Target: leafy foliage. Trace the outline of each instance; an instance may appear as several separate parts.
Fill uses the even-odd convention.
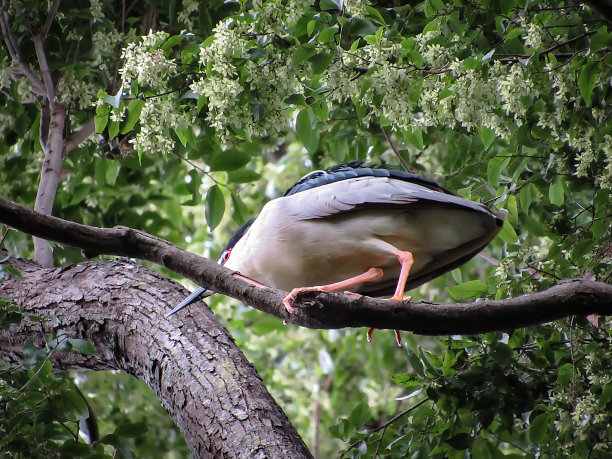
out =
[[[101,226],[126,225],[150,232],[209,256],[221,250],[230,233],[308,170],[355,159],[395,163],[397,154],[416,171],[432,176],[461,195],[506,211],[509,215],[499,236],[486,250],[490,263],[480,258],[410,293],[416,299],[441,301],[487,297],[501,299],[547,288],[566,278],[589,276],[608,283],[612,275],[612,128],[611,117],[612,37],[609,25],[600,15],[581,3],[509,0],[503,2],[426,0],[422,2],[305,1],[229,2],[210,0],[157,3],[154,13],[136,4],[122,16],[109,0],[97,0],[84,7],[75,1],[62,1],[45,45],[59,100],[68,108],[66,138],[91,121],[96,132],[63,158],[66,177],[59,188],[53,212],[63,218]],[[344,448],[345,456],[446,457],[556,456],[601,457],[610,456],[609,420],[612,396],[609,321],[600,319],[597,329],[581,318],[500,334],[439,339],[409,337],[403,351],[383,332],[367,348],[361,332],[296,330],[226,298],[213,298],[211,305],[258,369],[274,395],[322,458]],[[0,195],[33,204],[41,165],[31,159],[41,155],[40,129],[46,111],[37,105],[28,79],[5,47],[0,47]],[[40,71],[30,32],[46,22],[48,4],[19,0],[5,7],[24,60]],[[4,242],[14,255],[30,255],[30,241],[12,231]],[[80,253],[56,246],[57,263],[78,262]]]

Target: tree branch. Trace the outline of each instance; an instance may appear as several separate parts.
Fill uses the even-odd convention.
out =
[[[42,322],[24,321],[8,330],[0,330],[0,362],[17,365],[25,341],[29,339],[39,346],[43,346],[45,333],[65,332],[67,336],[83,338],[93,343],[97,350],[97,355],[54,352],[49,358],[59,369],[122,370],[146,382],[168,411],[185,437],[194,457],[287,457],[306,458],[311,457],[305,445],[285,415],[267,391],[260,377],[209,309],[201,304],[188,314],[165,319],[165,311],[186,293],[183,287],[144,267],[122,260],[89,262],[61,269],[43,269],[31,261],[11,259],[10,263],[22,273],[23,280],[6,274],[0,284],[0,296],[10,298],[27,313],[43,318]],[[7,253],[0,251],[0,256],[4,258]]]
[[[51,110],[51,115],[46,145],[43,145],[45,153],[45,157],[42,167],[40,180],[35,205],[35,210],[43,214],[49,215],[51,214],[62,170],[62,154],[64,147],[63,133],[66,113],[65,109],[62,104],[55,102],[50,102]],[[35,238],[34,240],[36,259],[42,266],[49,267],[53,266],[53,254],[50,245],[43,239]]]
[[[456,304],[399,302],[345,294],[308,292],[300,294],[294,305],[297,313],[289,314],[281,303],[287,292],[270,288],[258,288],[235,277],[233,272],[212,261],[185,251],[166,241],[138,230],[122,227],[103,229],[80,224],[40,214],[28,208],[0,198],[0,221],[16,229],[40,237],[83,249],[90,255],[104,254],[126,256],[154,262],[216,292],[236,298],[260,310],[284,319],[291,323],[310,328],[374,327],[381,329],[395,329],[430,335],[473,334],[512,329],[551,321],[571,315],[612,314],[612,285],[581,279],[567,281],[544,291],[504,300],[482,300]]]
[[[21,67],[22,71],[28,78],[33,85],[34,92],[39,96],[45,96],[45,86],[38,76],[33,72],[27,63],[23,60],[11,28],[7,12],[5,10],[6,3],[3,1],[0,7],[0,26],[4,39],[5,43],[13,61],[17,63]]]
[[[49,10],[45,23],[39,33],[39,34],[43,41],[47,36],[57,13],[60,5],[60,0],[54,0]]]
[[[46,58],[46,54],[44,50],[43,43],[43,38],[39,35],[34,35],[33,40],[37,57],[38,59],[41,72],[46,92],[46,96],[51,105],[55,100],[55,88],[48,63]]]
[[[90,136],[94,131],[95,127],[93,118],[86,122],[79,130],[72,133],[72,135],[66,139],[64,143],[64,147],[63,156],[67,155],[71,151]]]

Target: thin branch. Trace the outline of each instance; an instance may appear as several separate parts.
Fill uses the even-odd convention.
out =
[[[41,71],[46,92],[46,97],[52,104],[55,100],[55,88],[50,69],[46,58],[46,54],[44,50],[43,43],[43,38],[39,35],[35,35],[33,38],[35,49]]]
[[[381,426],[375,429],[370,431],[370,433],[374,433],[383,430],[380,438],[378,442],[374,457],[378,457],[380,448],[387,428],[393,423],[405,415],[409,413],[413,410],[424,404],[425,402],[429,401],[429,398],[426,398],[400,413],[395,416],[390,420]]]
[[[39,33],[43,41],[47,36],[58,11],[60,3],[60,0],[54,0],[51,6],[48,14],[45,23]]]
[[[400,153],[396,148],[389,135],[383,125],[381,117],[379,116],[380,127],[391,148],[401,164],[404,169],[408,172],[413,173],[415,172],[403,158]]]
[[[234,272],[210,260],[185,251],[164,240],[143,232],[124,227],[101,229],[64,220],[35,212],[28,208],[0,198],[0,221],[18,230],[85,250],[87,255],[98,254],[119,255],[153,262],[214,291],[240,300],[264,312],[277,316],[291,323],[309,328],[369,327],[404,330],[427,335],[476,334],[494,331],[503,331],[548,322],[572,315],[612,315],[612,285],[583,279],[570,280],[543,291],[503,300],[480,299],[476,301],[455,304],[395,301],[337,293],[303,292],[294,303],[295,313],[288,313],[281,302],[288,293],[276,289],[255,287],[236,276]]]
[[[45,92],[45,87],[43,83],[40,79],[23,59],[14,37],[7,12],[5,10],[6,2],[2,2],[0,9],[0,26],[4,39],[5,43],[13,61],[17,63],[28,78],[32,84],[34,92],[39,96],[44,96]]]

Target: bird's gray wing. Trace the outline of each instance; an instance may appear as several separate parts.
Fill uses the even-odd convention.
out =
[[[434,205],[466,208],[479,212],[493,214],[490,210],[481,204],[453,195],[433,190],[411,182],[385,177],[359,177],[354,179],[338,181],[291,195],[283,198],[288,213],[299,219],[312,219],[326,217],[341,213],[368,207],[372,205],[380,206],[385,205]]]

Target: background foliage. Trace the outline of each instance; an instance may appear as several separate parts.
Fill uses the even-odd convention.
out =
[[[97,226],[126,225],[156,234],[191,250],[214,257],[239,225],[307,171],[354,159],[397,164],[399,155],[411,167],[467,197],[509,212],[506,224],[485,255],[411,293],[416,300],[450,301],[483,297],[505,298],[547,288],[565,278],[588,276],[609,283],[611,275],[612,102],[612,37],[608,21],[583,3],[507,0],[398,2],[388,1],[159,1],[154,3],[62,0],[44,44],[58,98],[68,110],[66,136],[93,119],[96,132],[64,158],[65,177],[57,193],[54,215]],[[316,453],[323,457],[343,451],[346,457],[383,455],[394,457],[460,457],[545,456],[608,457],[612,452],[609,421],[612,408],[610,322],[602,319],[596,328],[580,317],[536,327],[484,335],[431,338],[408,336],[400,349],[388,333],[378,332],[368,345],[361,330],[317,331],[284,327],[280,320],[218,296],[210,304],[258,369],[268,387]],[[20,368],[2,369],[0,407],[11,416],[0,425],[0,445],[27,456],[34,437],[40,454],[72,447],[71,454],[117,450],[139,456],[164,449],[180,456],[186,452],[168,432],[168,422],[151,411],[151,395],[119,375],[53,374],[46,357],[59,337],[49,337],[46,350],[29,349]],[[39,130],[46,111],[5,42],[0,49],[0,195],[28,204],[34,203],[42,158]],[[41,65],[32,41],[55,2],[2,1],[2,10],[24,60],[38,73]],[[86,417],[85,404],[74,388],[79,386],[106,430],[106,445],[85,447],[86,439],[61,426]],[[30,238],[10,231],[4,243],[14,257],[31,255]],[[34,415],[26,407],[43,399],[51,405],[63,398],[75,405]],[[55,246],[56,264],[79,262],[81,255],[73,249]],[[141,395],[136,411],[118,394],[121,383]],[[149,426],[149,433],[121,428],[126,422]],[[18,313],[6,312],[3,325]]]

